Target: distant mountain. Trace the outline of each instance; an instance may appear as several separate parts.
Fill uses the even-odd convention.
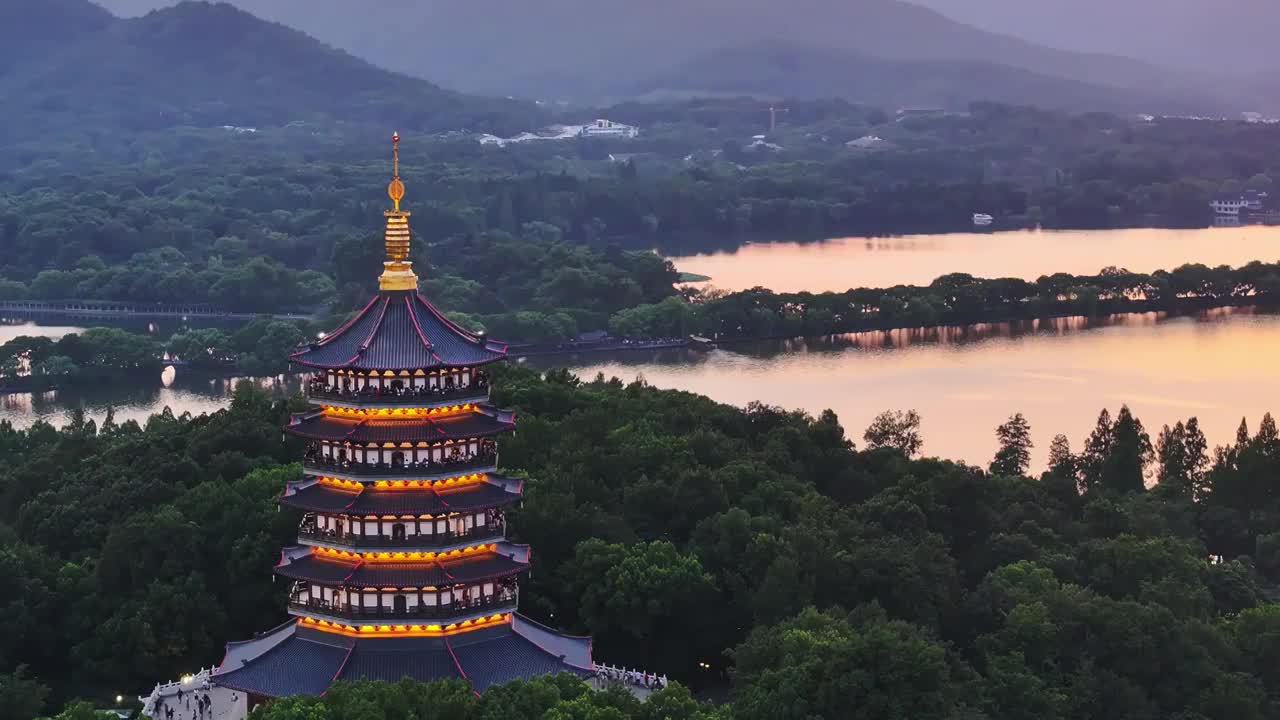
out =
[[[582,97],[634,84],[714,50],[781,41],[790,45],[852,52],[885,60],[917,62],[969,62],[988,63],[1092,85],[1136,89],[1162,96],[1199,98],[1202,93],[1182,87],[1182,78],[1154,66],[1122,57],[1057,50],[956,22],[933,10],[898,0],[736,0],[509,0],[381,0],[376,4],[357,0],[233,0],[242,8],[299,28],[380,65],[469,91],[547,97]],[[136,11],[166,0],[104,0],[112,8]]]
[[[86,36],[99,31],[116,21],[115,17],[101,7],[82,0],[40,0],[36,2],[11,1],[0,4],[0,75],[18,65],[41,58],[56,49],[79,43]]]
[[[959,110],[978,100],[1032,104],[1048,108],[1084,108],[1120,112],[1137,112],[1154,108],[1179,109],[1184,102],[1147,92],[1139,92],[1045,75],[1007,66],[977,61],[912,61],[888,60],[850,51],[817,49],[772,43],[712,51],[630,87],[629,94],[640,96],[750,95],[809,99],[835,96],[877,107],[928,106]]]
[[[959,21],[1022,37],[1032,42],[1089,52],[1119,53],[1207,75],[1258,75],[1274,66],[1274,44],[1276,31],[1280,28],[1280,2],[1268,0],[1117,0],[914,0]]]
[[[83,0],[24,1],[6,4],[4,33],[16,32],[24,44],[0,68],[0,95],[6,103],[0,134],[12,139],[61,128],[84,127],[97,131],[158,129],[178,125],[272,126],[301,120],[380,124],[401,129],[434,130],[464,127],[503,131],[526,128],[541,119],[532,103],[477,98],[442,89],[423,80],[385,71],[282,25],[262,20],[229,5],[193,2],[128,20],[117,19]],[[69,41],[68,27],[76,34]]]

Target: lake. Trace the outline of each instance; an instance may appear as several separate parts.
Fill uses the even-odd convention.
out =
[[[729,347],[708,353],[676,351],[536,359],[537,366],[567,365],[587,379],[600,372],[630,380],[640,376],[655,386],[690,390],[739,406],[755,400],[816,413],[828,408],[837,411],[851,438],[859,441],[863,429],[881,410],[914,408],[922,414],[926,453],[986,465],[996,448],[993,429],[1013,412],[1023,412],[1033,425],[1036,467],[1042,466],[1052,435],[1065,432],[1078,451],[1101,409],[1129,404],[1154,437],[1162,425],[1197,415],[1211,442],[1228,442],[1243,415],[1254,428],[1263,412],[1280,408],[1280,375],[1274,368],[1280,353],[1280,317],[1226,309],[1189,319],[1137,314],[1092,321],[1071,318],[1017,326],[1006,324],[862,334]],[[1142,272],[1191,262],[1239,265],[1255,259],[1280,259],[1280,228],[1226,228],[1190,231],[1026,232],[835,240],[814,244],[755,243],[732,253],[675,259],[680,269],[710,275],[714,286],[730,288],[761,284],[785,290],[817,290],[927,282],[947,272],[1032,278],[1047,272],[1093,273],[1110,264]],[[11,395],[0,398],[0,417],[25,427],[39,417],[60,424],[76,406],[98,420],[113,406],[118,420],[144,418],[168,405],[176,412],[204,413],[225,405],[234,382],[170,373],[159,379],[56,393]],[[61,335],[76,328],[0,325],[0,342],[21,334]],[[296,380],[266,378],[254,382],[290,392]]]
[[[1255,260],[1280,261],[1280,227],[1241,227],[1190,230],[1136,229],[1097,231],[1027,231],[862,238],[840,238],[811,243],[755,242],[730,252],[670,257],[680,271],[709,276],[708,286],[731,291],[761,286],[784,292],[811,291],[841,291],[859,287],[887,287],[900,284],[927,285],[941,275],[958,272],[986,278],[1014,277],[1032,280],[1051,273],[1093,274],[1110,265],[1138,272],[1169,270],[1186,263],[1239,266]]]
[[[1275,358],[1280,357],[1280,316],[1223,310],[1192,317],[1167,318],[1157,314],[1119,316],[1091,321],[1069,318],[1019,325],[1003,324],[859,334],[738,346],[702,353],[691,351],[642,351],[612,356],[537,358],[528,362],[536,367],[569,366],[586,380],[598,373],[704,394],[723,402],[744,405],[754,400],[815,413],[835,409],[851,438],[860,443],[862,429],[883,409],[915,409],[922,413],[925,453],[984,465],[995,451],[994,427],[1014,412],[1024,412],[1033,427],[1035,467],[1042,467],[1052,435],[1064,432],[1078,451],[1101,409],[1128,403],[1154,437],[1162,425],[1197,415],[1212,444],[1230,441],[1242,415],[1255,427],[1263,412],[1280,408],[1280,373],[1275,372]],[[80,405],[99,422],[109,406],[115,408],[117,420],[144,419],[167,405],[176,412],[208,413],[225,405],[235,382],[170,373],[159,379],[55,393],[10,395],[0,398],[0,417],[25,427],[40,417],[59,425]],[[259,378],[257,384],[284,392],[297,391],[297,379]]]
[[[1006,324],[859,334],[731,347],[703,354],[690,351],[642,354],[604,359],[580,358],[567,362],[586,380],[598,373],[630,380],[641,378],[653,386],[693,391],[736,406],[755,401],[817,413],[829,408],[836,411],[849,436],[861,445],[861,433],[878,412],[888,409],[917,409],[921,415],[926,454],[986,465],[997,447],[993,429],[1015,412],[1023,412],[1033,428],[1035,467],[1043,467],[1052,435],[1065,433],[1078,452],[1101,410],[1128,404],[1154,438],[1162,426],[1196,415],[1211,443],[1230,442],[1243,415],[1254,429],[1263,412],[1280,409],[1280,374],[1274,370],[1280,353],[1280,317],[1239,310],[1214,312],[1191,318],[1166,318],[1157,314],[1119,316],[1093,321],[1073,317],[1018,326]]]

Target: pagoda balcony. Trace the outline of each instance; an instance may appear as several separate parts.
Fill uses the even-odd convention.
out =
[[[309,545],[319,545],[351,550],[378,549],[417,550],[439,551],[456,545],[462,546],[475,544],[479,541],[502,540],[505,533],[505,522],[494,520],[485,525],[477,526],[462,532],[448,532],[431,534],[367,535],[327,530],[311,525],[303,525],[299,530],[298,538],[301,543]]]
[[[472,615],[487,615],[495,612],[516,609],[518,602],[518,591],[512,590],[468,600],[458,600],[448,604],[389,607],[384,605],[368,606],[338,602],[327,602],[297,594],[291,597],[288,606],[291,613],[357,623],[367,623],[380,620],[400,622],[410,622],[436,620],[460,621]]]
[[[308,395],[313,404],[353,408],[369,408],[428,407],[457,404],[480,404],[488,401],[490,387],[486,376],[479,375],[473,384],[462,386],[428,387],[390,387],[368,386],[357,389],[349,389],[328,384],[325,380],[312,380],[308,385]]]
[[[304,458],[303,464],[304,472],[310,475],[357,481],[370,481],[404,479],[416,479],[425,480],[440,479],[472,472],[496,471],[498,459],[496,449],[465,456],[436,461],[419,461],[399,463],[376,462],[372,463],[333,459],[317,453],[308,453]]]

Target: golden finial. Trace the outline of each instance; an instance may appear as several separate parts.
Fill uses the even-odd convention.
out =
[[[383,272],[379,279],[380,289],[387,291],[413,291],[417,289],[418,279],[414,273],[409,258],[411,243],[411,234],[409,224],[410,213],[399,208],[405,193],[405,186],[399,176],[399,133],[394,131],[392,138],[393,142],[393,179],[388,186],[388,193],[394,204],[394,209],[383,213],[387,219],[384,239],[386,254]]]
[[[392,136],[393,144],[393,179],[388,187],[388,193],[394,204],[394,212],[400,212],[400,203],[405,194],[405,187],[399,176],[399,147],[400,137],[397,130]]]

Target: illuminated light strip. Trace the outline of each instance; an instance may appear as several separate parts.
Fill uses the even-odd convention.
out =
[[[477,406],[471,403],[440,407],[406,407],[367,409],[363,408],[352,408],[323,405],[323,410],[326,415],[341,417],[423,417],[464,413],[476,410]]]
[[[320,477],[321,484],[347,489],[353,489],[358,490],[367,487],[374,487],[378,489],[420,489],[440,487],[456,487],[484,483],[488,474],[478,473],[457,476],[436,480],[412,480],[378,481],[371,483],[363,483],[356,481],[327,477]]]
[[[444,561],[478,554],[495,552],[497,548],[496,542],[441,552],[370,552],[364,553],[341,550],[324,547],[315,547],[314,552],[317,557],[345,560],[356,560],[364,562]]]
[[[361,625],[355,626],[303,616],[299,622],[307,627],[354,637],[390,637],[423,636],[437,637],[458,634],[512,622],[512,613],[504,613],[445,625],[431,624]]]

